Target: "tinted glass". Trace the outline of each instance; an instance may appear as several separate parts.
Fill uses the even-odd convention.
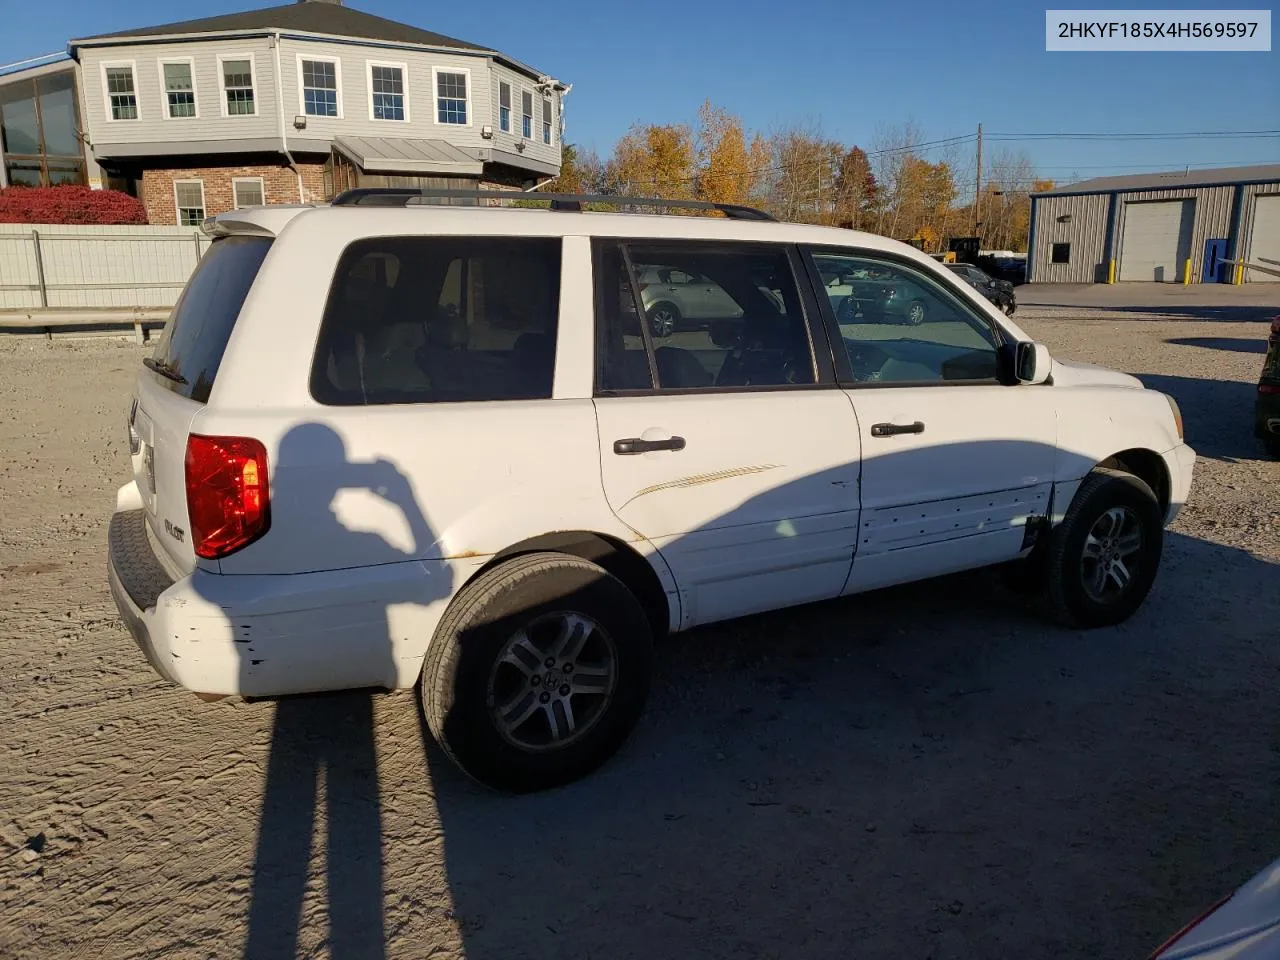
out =
[[[6,153],[33,155],[39,153],[39,133],[37,125],[33,83],[18,83],[0,88],[0,124],[3,130],[3,146]]]
[[[550,398],[554,371],[562,241],[551,239],[441,237],[371,238],[348,246],[340,260],[328,298],[312,369],[311,390],[318,402],[334,405],[478,401]]]
[[[231,333],[244,301],[272,242],[269,238],[234,236],[215,240],[204,255],[178,301],[157,343],[153,357],[187,381],[180,383],[156,374],[157,381],[178,393],[200,402],[206,402]]]
[[[1070,243],[1053,243],[1051,250],[1051,262],[1057,264],[1065,264],[1070,262]]]
[[[640,317],[646,325],[653,348],[652,359],[660,389],[744,388],[812,384],[816,379],[811,347],[797,287],[784,249],[708,243],[672,245],[627,245],[636,281],[633,287],[621,261],[601,255],[600,326],[605,331],[599,384],[604,391],[649,388],[649,359],[635,333]],[[620,300],[616,308],[611,304],[615,289]],[[639,309],[633,298],[639,293]]]
[[[50,154],[77,157],[81,156],[83,148],[77,136],[77,115],[75,99],[74,76],[67,72],[38,79],[41,117],[46,152]]]
[[[814,258],[851,364],[854,382],[922,383],[970,380],[994,380],[997,375],[997,336],[988,322],[958,298],[938,280],[913,267],[868,257],[820,252]]]

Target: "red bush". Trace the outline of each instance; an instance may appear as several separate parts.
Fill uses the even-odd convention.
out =
[[[0,223],[138,225],[147,225],[146,211],[141,201],[122,192],[110,190],[96,190],[80,185],[61,185],[50,187],[36,187],[18,186],[0,190]]]

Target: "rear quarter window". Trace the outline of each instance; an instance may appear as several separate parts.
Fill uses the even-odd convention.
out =
[[[562,242],[557,238],[452,237],[375,237],[350,244],[340,259],[327,300],[311,372],[311,394],[320,403],[337,406],[534,399],[550,399],[554,371]]]
[[[215,240],[204,255],[177,302],[159,338],[152,356],[155,365],[164,369],[169,375],[153,374],[160,383],[177,393],[201,403],[207,402],[229,339],[246,297],[273,242],[269,237],[231,236]]]

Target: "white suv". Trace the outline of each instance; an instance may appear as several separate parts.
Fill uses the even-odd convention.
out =
[[[1126,375],[1054,359],[962,280],[911,247],[876,235],[774,222],[735,207],[724,217],[671,216],[550,210],[425,205],[401,193],[351,192],[327,206],[256,208],[217,216],[205,228],[215,237],[140,374],[128,421],[134,480],[120,490],[109,534],[110,586],[125,622],[158,673],[204,696],[267,697],[340,688],[419,688],[431,733],[478,780],[505,790],[540,789],[579,777],[613,754],[637,721],[646,698],[654,638],[710,622],[1014,560],[1061,620],[1083,628],[1119,622],[1137,610],[1155,579],[1164,528],[1187,498],[1194,463],[1174,401]],[[734,303],[700,327],[654,338],[637,279],[656,267],[710,280]],[[867,271],[928,290],[933,306],[920,324],[836,310],[821,278]]]

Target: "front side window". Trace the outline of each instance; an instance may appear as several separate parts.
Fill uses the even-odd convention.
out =
[[[336,62],[329,61],[302,59],[301,66],[302,104],[304,113],[310,116],[333,117],[339,116],[339,100]]]
[[[549,99],[543,99],[542,103],[543,109],[542,120],[543,118],[542,129],[543,142],[546,144],[552,144],[552,101]]]
[[[814,359],[798,289],[785,249],[778,247],[700,242],[673,244],[629,243],[595,241],[598,348],[597,391],[604,393],[653,389],[682,391],[719,388],[761,388],[806,385],[816,383]]]
[[[191,64],[185,62],[167,62],[162,64],[162,74],[165,90],[167,115],[171,118],[190,118],[196,116],[196,103]]]
[[[500,82],[500,90],[499,127],[502,132],[511,132],[511,127],[512,88],[510,84],[505,82]]]
[[[823,251],[814,253],[814,264],[820,276],[846,352],[854,383],[929,383],[996,380],[998,374],[997,351],[1000,339],[989,322],[940,281],[911,266],[871,256]]]
[[[402,121],[408,120],[405,101],[404,68],[399,66],[372,64],[370,68],[370,76],[372,103],[372,115],[375,120]]]
[[[467,107],[467,74],[459,72],[436,71],[437,101],[437,119],[439,123],[463,125],[468,124]]]
[[[526,139],[532,139],[533,113],[533,94],[527,91],[522,91],[522,136]]]
[[[232,180],[233,190],[233,204],[235,209],[254,206],[261,206],[265,204],[264,193],[264,182],[262,178],[238,178]]]
[[[176,207],[178,224],[182,226],[201,226],[205,218],[205,206],[203,184],[201,180],[174,181]]]
[[[133,68],[130,64],[104,67],[106,87],[111,120],[137,120],[139,115]]]
[[[256,115],[256,108],[252,61],[248,59],[224,60],[221,65],[223,86],[227,113],[229,116]]]
[[[543,399],[551,398],[556,345],[561,247],[560,239],[440,236],[373,238],[354,242],[343,252],[328,296],[311,372],[311,393],[320,403],[342,406],[358,405]]]

